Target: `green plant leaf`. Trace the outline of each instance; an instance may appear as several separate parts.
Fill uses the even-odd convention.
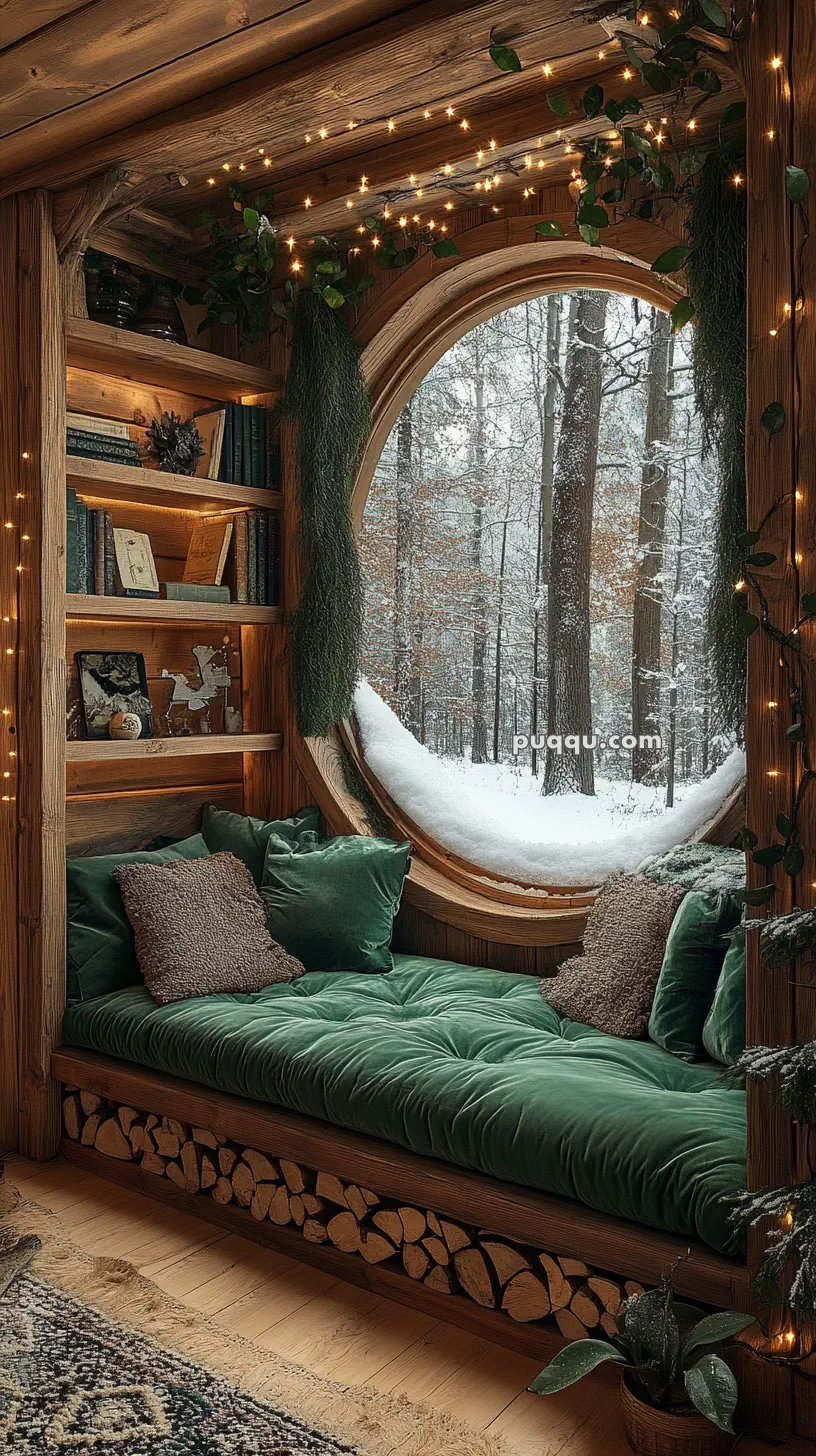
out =
[[[654,156],[654,148],[649,138],[635,131],[630,131],[625,134],[628,139],[628,144],[644,156]]]
[[[805,859],[804,850],[798,845],[792,845],[785,856],[783,867],[786,873],[792,877],[798,875],[804,867]]]
[[[781,402],[773,401],[766,406],[760,418],[761,426],[768,440],[784,428],[786,421],[786,412]]]
[[[627,1335],[641,1347],[650,1361],[656,1362],[662,1370],[668,1370],[679,1352],[680,1340],[679,1327],[672,1311],[670,1290],[664,1285],[633,1296],[625,1305],[625,1326]]]
[[[808,172],[802,168],[788,164],[785,169],[785,186],[787,195],[790,201],[796,204],[803,203],[809,191],[810,181]]]
[[[733,1418],[738,1392],[736,1379],[727,1364],[719,1356],[710,1353],[704,1355],[696,1364],[686,1371],[684,1379],[687,1392],[697,1410],[719,1428],[729,1432],[733,1431]]]
[[[531,1392],[542,1395],[555,1393],[574,1383],[606,1361],[624,1362],[624,1355],[607,1341],[581,1339],[574,1342],[559,1352],[544,1370],[536,1377],[528,1388]]]
[[[598,115],[603,105],[604,99],[604,92],[602,87],[598,85],[592,85],[587,89],[582,98],[581,104],[585,113],[588,118],[593,118]]]
[[[752,854],[752,861],[767,869],[781,862],[785,854],[785,850],[783,845],[773,845],[764,848],[758,849]]]
[[[749,612],[741,612],[737,615],[736,622],[736,628],[746,638],[753,634],[760,626],[760,619],[756,614]]]
[[[749,554],[745,559],[748,565],[759,567],[767,567],[773,564],[777,559],[776,554],[766,551]]]
[[[293,310],[282,301],[277,299],[272,301],[271,308],[274,314],[290,324],[293,320]]]
[[[333,286],[329,285],[321,289],[321,293],[324,300],[331,308],[336,309],[342,307],[345,303],[345,295]]]
[[[692,78],[692,84],[710,95],[718,94],[722,89],[722,83],[718,74],[713,70],[709,68],[704,68],[694,74]]]
[[[726,14],[716,0],[698,0],[700,8],[705,16],[713,25],[719,29],[726,30],[728,23]]]
[[[746,530],[739,533],[736,538],[737,544],[742,547],[747,548],[753,545],[760,540],[761,532]]]
[[[244,225],[248,231],[253,233],[257,231],[260,220],[260,214],[255,208],[249,207],[243,207],[243,217]]]
[[[776,886],[772,882],[759,887],[747,889],[735,890],[731,892],[736,900],[741,903],[753,907],[763,905],[771,899],[776,890]]]
[[[505,45],[497,44],[491,44],[489,50],[490,57],[496,67],[503,72],[517,73],[522,70],[520,58],[514,49]]]
[[[789,742],[794,743],[800,742],[804,740],[805,734],[804,724],[801,722],[796,722],[789,727],[786,731],[786,737]]]
[[[560,224],[552,220],[546,220],[540,222],[536,225],[535,232],[538,237],[545,238],[564,238],[566,234]]]
[[[583,241],[588,245],[594,247],[600,245],[600,231],[595,227],[588,224],[579,224],[578,229],[580,235]]]
[[[816,615],[816,593],[804,593],[801,598],[801,603],[803,611],[809,615]]]
[[[555,114],[564,117],[569,116],[569,106],[563,94],[561,93],[554,93],[547,96],[547,102],[550,110]]]
[[[720,126],[726,126],[740,120],[745,118],[747,109],[745,101],[737,101],[730,104],[722,114],[719,120]]]
[[[605,208],[597,204],[585,204],[580,207],[577,215],[579,223],[595,229],[603,229],[609,225],[609,218]]]
[[[690,297],[686,296],[678,300],[674,305],[671,311],[672,329],[674,333],[678,333],[695,315],[696,311],[694,303]]]
[[[733,1338],[755,1322],[753,1316],[735,1311],[718,1311],[701,1319],[690,1332],[684,1344],[682,1354],[684,1360],[694,1350],[706,1346],[720,1343]]]
[[[642,66],[642,74],[652,89],[659,94],[663,94],[671,88],[672,80],[665,67],[649,60]]]
[[[792,819],[781,810],[776,817],[776,826],[777,830],[783,837],[787,838],[793,833],[794,823]]]
[[[739,848],[744,851],[752,849],[758,844],[758,837],[749,827],[744,826],[739,830],[738,840]]]
[[[442,258],[457,257],[461,255],[456,244],[453,240],[445,238],[433,244],[431,248],[432,254],[437,258]]]
[[[375,282],[375,276],[372,274],[368,274],[359,279],[356,285],[357,292],[361,294],[373,286]]]
[[[661,274],[668,274],[680,271],[685,265],[690,251],[687,245],[674,245],[662,253],[651,265],[651,271]]]

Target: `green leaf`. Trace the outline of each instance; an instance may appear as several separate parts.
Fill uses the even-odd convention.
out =
[[[675,245],[664,251],[651,265],[651,271],[661,274],[669,274],[681,270],[685,265],[690,251],[687,245]]]
[[[626,132],[627,144],[643,155],[648,156],[654,155],[654,148],[649,138],[635,131]]]
[[[816,593],[804,593],[801,598],[802,608],[807,615],[816,615]]]
[[[393,265],[398,268],[408,266],[416,258],[418,249],[414,246],[410,246],[396,252],[393,257]]]
[[[490,57],[496,67],[504,72],[520,72],[522,68],[520,59],[516,51],[510,47],[499,44],[491,44],[489,50]]]
[[[684,1381],[687,1392],[697,1410],[719,1428],[729,1432],[733,1431],[733,1417],[738,1395],[737,1382],[730,1368],[719,1356],[710,1353],[705,1355],[685,1373]]]
[[[678,333],[695,315],[696,309],[693,300],[687,296],[678,300],[674,305],[671,311],[672,329],[674,333]]]
[[[244,225],[249,232],[256,232],[258,228],[260,220],[259,212],[255,208],[249,207],[243,207],[243,217]]]
[[[739,848],[744,851],[752,849],[758,844],[758,839],[756,834],[748,826],[744,826],[739,830],[738,841]]]
[[[722,114],[720,118],[720,126],[726,126],[732,123],[745,118],[747,109],[745,101],[736,101],[729,105]]]
[[[574,1383],[606,1361],[624,1362],[624,1356],[611,1343],[599,1340],[584,1339],[576,1341],[560,1351],[543,1371],[536,1377],[528,1388],[531,1392],[542,1395],[555,1393]]]
[[[804,724],[800,721],[791,725],[786,731],[786,738],[789,742],[794,743],[800,742],[804,740],[805,734]]]
[[[736,619],[736,626],[738,631],[742,633],[746,638],[754,633],[760,627],[760,618],[755,614],[747,611],[739,613]]]
[[[536,225],[535,232],[538,237],[545,238],[565,238],[566,234],[560,224],[552,220],[545,220]]]
[[[280,300],[272,300],[271,307],[272,311],[279,317],[287,322],[292,322],[294,317],[292,309]]]
[[[192,285],[186,285],[182,291],[182,296],[185,302],[194,306],[202,305],[204,301],[204,292],[199,288]]]
[[[755,851],[752,855],[752,861],[767,869],[781,862],[785,854],[785,850],[783,845],[773,845]]]
[[[330,285],[322,289],[322,296],[324,300],[331,308],[336,309],[342,307],[346,302],[344,294],[334,287]]]
[[[748,530],[738,533],[736,539],[738,544],[743,548],[747,548],[753,545],[760,540],[761,534],[759,531],[753,531]]]
[[[645,1353],[649,1360],[658,1363],[662,1369],[668,1367],[678,1353],[680,1341],[679,1327],[671,1308],[671,1294],[665,1285],[634,1296],[625,1305],[625,1332]]]
[[[693,176],[698,174],[702,169],[705,159],[697,153],[688,151],[680,154],[678,160],[679,169],[682,176]]]
[[[704,68],[694,74],[692,78],[692,84],[710,95],[718,94],[722,89],[722,83],[718,74],[714,71],[708,68]]]
[[[431,250],[432,254],[437,258],[442,258],[457,257],[461,255],[456,244],[453,240],[445,238],[440,240],[432,245]]]
[[[642,66],[642,73],[652,90],[662,95],[671,88],[672,82],[671,78],[664,67],[650,60]]]
[[[809,191],[810,181],[808,172],[798,166],[787,165],[785,169],[785,186],[787,195],[790,201],[796,204],[802,204]]]
[[[781,402],[773,401],[765,407],[760,418],[761,426],[768,440],[783,429],[786,422],[786,412]]]
[[[598,85],[592,85],[587,89],[582,98],[582,106],[587,117],[592,118],[596,117],[599,113],[603,105],[604,99],[604,92],[602,87]]]
[[[781,810],[776,817],[776,828],[780,834],[787,838],[793,833],[794,825],[793,820]]]
[[[609,217],[604,207],[596,204],[586,204],[580,207],[577,215],[579,223],[595,229],[603,229],[609,225]]]
[[[695,1349],[705,1346],[723,1342],[734,1337],[755,1322],[752,1316],[734,1311],[720,1311],[704,1317],[691,1331],[685,1342],[682,1353],[684,1359]]]
[[[600,232],[596,227],[586,224],[579,224],[578,229],[580,235],[583,241],[588,245],[594,247],[600,245]]]
[[[356,291],[361,294],[373,286],[375,282],[375,278],[373,274],[368,274],[359,279],[356,286]]]
[[[767,567],[773,564],[777,559],[776,554],[766,551],[763,551],[750,554],[745,558],[747,564],[752,566],[761,567]]]
[[[763,905],[771,899],[777,889],[772,882],[756,888],[735,890],[731,892],[736,900],[743,904],[754,907]]]
[[[783,867],[786,873],[790,876],[795,876],[799,874],[804,867],[805,859],[804,850],[798,845],[792,845],[785,856]]]
[[[569,116],[569,106],[562,92],[547,95],[547,100],[549,108],[554,114],[564,117]]]
[[[369,216],[364,219],[364,225],[369,232],[375,235],[379,235],[383,232],[384,226],[383,221],[379,218],[375,216]]]
[[[717,2],[717,0],[698,0],[700,8],[705,16],[713,25],[719,29],[726,30],[728,22],[725,12]]]

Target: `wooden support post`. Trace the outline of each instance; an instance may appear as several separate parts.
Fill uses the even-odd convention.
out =
[[[812,556],[816,526],[816,427],[812,403],[816,338],[816,264],[813,239],[803,247],[803,221],[786,197],[785,168],[791,164],[811,169],[816,141],[816,26],[812,7],[797,5],[795,0],[772,0],[756,8],[741,58],[747,100],[748,272],[747,317],[747,495],[749,528],[758,528],[765,514],[780,501],[763,534],[762,548],[777,553],[777,564],[762,573],[773,620],[788,631],[799,617],[799,592],[816,590],[816,568]],[[776,813],[792,808],[797,787],[797,759],[785,736],[792,719],[789,687],[773,642],[759,631],[750,638],[747,726],[748,790],[747,821],[763,845],[774,842]],[[771,970],[760,959],[756,935],[748,938],[748,1044],[793,1045],[816,1037],[816,991],[795,988],[788,966]],[[812,1144],[794,1128],[766,1083],[752,1082],[748,1094],[748,1174],[752,1189],[812,1178],[816,1167]],[[752,1377],[752,1404],[763,1411],[765,1431],[775,1423],[777,1435],[816,1435],[816,1407],[811,1384],[769,1367],[766,1375]],[[778,868],[774,873],[778,889],[766,913],[781,914],[795,905],[810,906],[816,899],[816,788],[809,786],[803,802],[800,836],[808,858],[796,885]],[[775,400],[785,408],[786,426],[768,441],[761,427],[762,411]],[[816,707],[816,678],[805,666],[805,693],[811,728]],[[755,1265],[765,1240],[763,1230],[752,1231],[748,1260]],[[816,635],[812,626],[803,629],[803,664],[812,653]],[[765,883],[769,872],[751,865],[750,883]],[[813,190],[806,204],[813,212]]]
[[[4,663],[2,757],[2,793],[0,838],[8,849],[12,823],[17,851],[2,868],[4,895],[0,909],[3,956],[0,993],[3,1078],[3,1139],[35,1159],[55,1155],[59,1138],[59,1100],[49,1067],[50,1052],[58,1040],[64,1000],[65,912],[64,835],[65,675],[63,622],[65,483],[64,356],[59,274],[48,193],[32,191],[6,202],[0,241],[0,286],[3,300],[0,379],[2,393],[3,539],[0,561]],[[16,880],[15,898],[5,897]]]

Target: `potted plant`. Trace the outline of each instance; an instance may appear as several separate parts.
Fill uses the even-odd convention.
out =
[[[621,1391],[623,1424],[628,1443],[637,1456],[721,1456],[733,1443],[733,1417],[738,1395],[737,1381],[721,1352],[733,1338],[755,1322],[752,1316],[732,1311],[705,1314],[700,1308],[675,1300],[671,1278],[665,1278],[659,1287],[631,1297],[622,1307],[616,1319],[618,1333],[611,1341],[580,1339],[559,1352],[528,1388],[536,1394],[552,1394],[570,1385],[605,1361],[613,1361],[623,1366]]]

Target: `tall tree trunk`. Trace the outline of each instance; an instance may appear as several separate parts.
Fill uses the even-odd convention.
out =
[[[671,319],[664,311],[653,309],[649,356],[649,370],[638,531],[638,548],[633,615],[632,660],[632,734],[636,737],[660,733],[662,585],[666,507],[669,481],[669,471],[664,447],[670,435],[672,409],[668,386],[671,363]],[[632,777],[635,782],[658,781],[663,752],[654,747],[634,747],[632,761]]]
[[[409,721],[412,671],[412,596],[415,493],[413,451],[413,425],[412,402],[408,401],[398,419],[397,437],[396,520],[393,667],[395,710],[403,722]]]
[[[542,622],[546,623],[544,597],[549,588],[553,501],[553,482],[555,447],[555,425],[561,329],[561,300],[559,295],[550,295],[547,300],[546,378],[542,379],[538,358],[534,360],[534,379],[540,443],[540,474],[533,637],[531,732],[535,740],[538,736],[543,684],[541,680],[541,654]],[[531,773],[535,777],[538,771],[538,750],[533,745],[531,756]]]
[[[471,541],[470,563],[473,586],[473,636],[471,682],[472,710],[472,734],[471,757],[473,763],[487,763],[486,663],[487,649],[487,594],[482,561],[482,554],[486,497],[486,437],[484,360],[481,330],[474,331],[474,384],[475,388],[473,454],[474,517]]]
[[[496,626],[494,691],[493,746],[493,763],[499,762],[499,747],[501,708],[502,668],[502,643],[504,608],[504,590],[508,521],[510,506],[509,491],[502,528],[498,593],[497,621]]]
[[[600,291],[586,291],[579,294],[573,338],[567,356],[563,415],[555,462],[548,618],[548,735],[591,734],[589,598],[592,526],[602,384],[602,353],[608,295]],[[594,795],[594,771],[591,751],[581,747],[579,753],[547,751],[543,793],[550,794],[576,791]]]
[[[668,747],[666,808],[674,807],[675,783],[675,767],[677,740],[677,704],[678,700],[677,677],[679,662],[679,619],[680,615],[679,598],[682,586],[683,572],[684,525],[686,495],[686,482],[687,466],[684,458],[684,479],[680,502],[677,547],[672,610],[672,624],[669,702],[669,742]]]

